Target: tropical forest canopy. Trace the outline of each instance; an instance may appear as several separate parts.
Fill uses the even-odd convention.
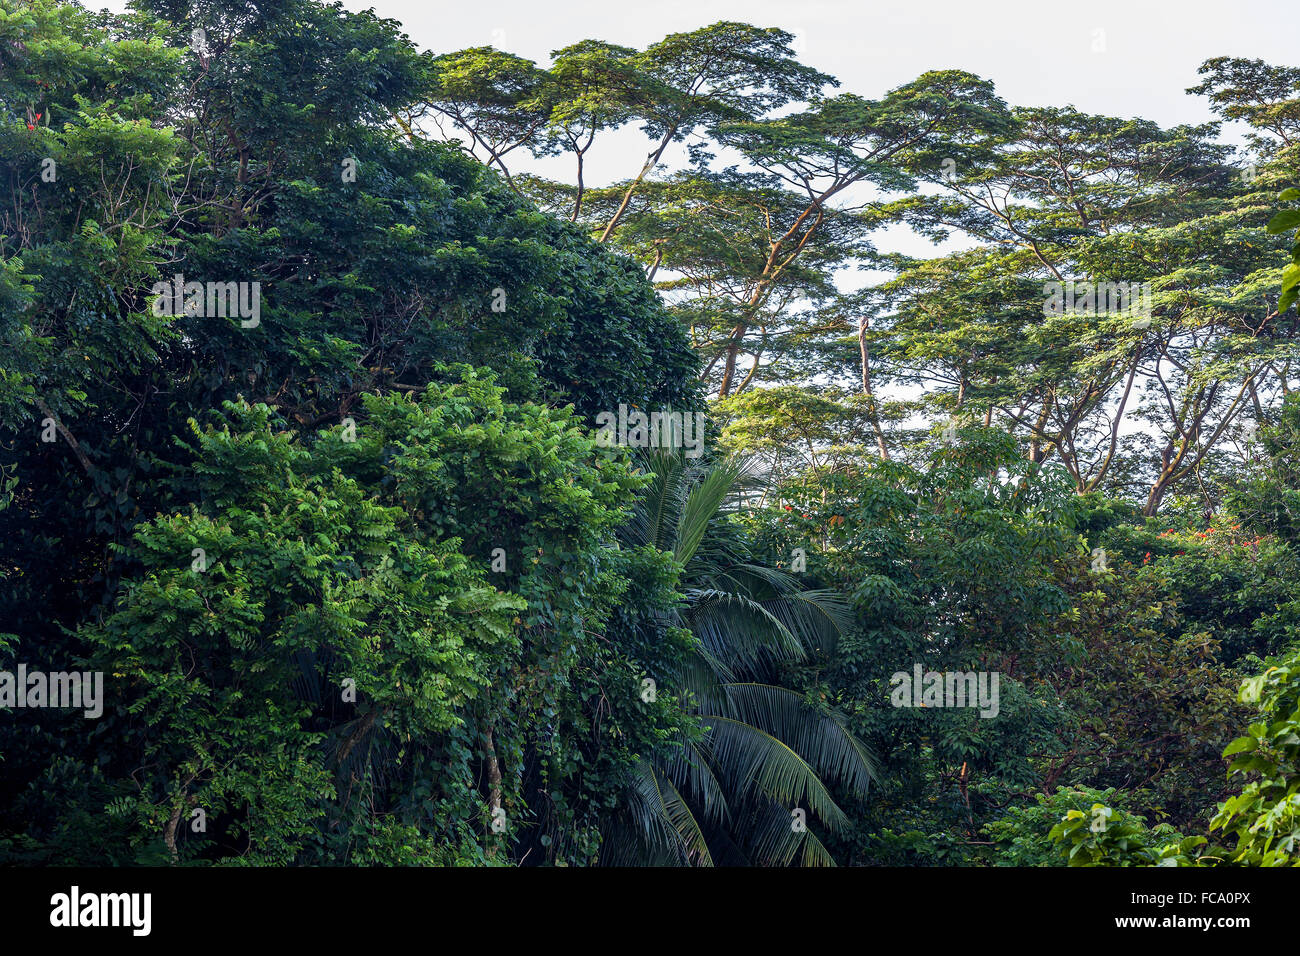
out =
[[[1300,318],[1300,68],[1226,56],[1205,62],[1193,89],[1219,119],[1198,127],[1004,102],[990,80],[941,66],[893,90],[850,90],[798,59],[784,30],[723,21],[636,49],[578,36],[543,66],[500,49],[417,50],[395,22],[312,0],[139,0],[122,16],[56,0],[0,0],[0,843],[0,862],[27,865],[1294,865],[1300,862]],[[589,163],[614,137],[643,136],[644,153],[623,180],[593,182]],[[899,228],[936,241],[930,258],[890,248]]]

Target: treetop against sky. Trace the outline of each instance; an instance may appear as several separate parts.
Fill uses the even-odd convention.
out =
[[[779,27],[794,34],[800,60],[840,79],[843,88],[871,95],[898,85],[929,69],[961,69],[992,80],[1007,101],[1025,105],[1072,105],[1088,113],[1146,117],[1164,126],[1212,120],[1207,104],[1182,92],[1197,82],[1196,67],[1212,56],[1240,56],[1287,63],[1294,42],[1286,30],[1260,30],[1260,24],[1285,24],[1295,13],[1288,0],[1248,0],[1230,5],[1197,0],[1176,6],[1145,0],[1104,0],[1083,7],[1016,0],[971,3],[960,0],[896,0],[796,2],[777,0],[679,0],[644,7],[587,0],[555,5],[516,0],[480,5],[423,0],[345,0],[347,10],[374,9],[379,16],[398,20],[417,46],[438,53],[488,44],[546,64],[551,52],[588,36],[639,49],[674,32],[687,32],[723,19]],[[626,157],[610,156],[607,180],[625,176]],[[85,3],[91,9],[127,10],[129,0]],[[641,143],[633,136],[628,141],[632,156]]]

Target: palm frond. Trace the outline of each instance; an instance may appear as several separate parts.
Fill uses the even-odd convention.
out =
[[[725,662],[731,668],[753,667],[768,660],[799,661],[807,657],[803,643],[781,620],[761,603],[736,592],[692,589],[686,592],[689,606],[683,614],[683,621],[693,632],[712,658]]]
[[[662,760],[662,769],[680,792],[695,806],[699,808],[699,815],[706,823],[714,824],[726,823],[730,813],[725,791],[706,758],[692,741],[682,740],[681,745]]]
[[[854,624],[854,611],[841,592],[829,589],[803,589],[797,579],[779,570],[751,564],[740,564],[721,570],[708,585],[719,590],[731,590],[756,597],[810,651],[816,653],[831,653],[838,641],[839,636],[851,630]]]
[[[835,867],[835,861],[827,849],[805,823],[801,829],[795,829],[793,814],[775,802],[768,801],[756,810],[749,827],[750,844],[746,855],[753,864],[768,866],[789,866],[797,860],[800,866]]]
[[[620,537],[629,543],[669,551],[685,570],[681,591],[687,603],[678,620],[695,635],[695,647],[676,676],[684,699],[690,701],[705,730],[699,741],[684,737],[637,765],[625,806],[609,826],[622,845],[602,849],[602,858],[712,863],[721,852],[723,862],[774,864],[835,865],[825,846],[806,828],[791,828],[791,812],[801,808],[836,831],[849,823],[831,795],[826,780],[839,783],[855,794],[865,794],[876,772],[872,756],[831,708],[816,705],[797,692],[762,680],[785,664],[828,652],[853,623],[853,613],[843,596],[828,590],[804,590],[798,578],[779,570],[748,563],[744,534],[726,516],[736,505],[727,498],[751,476],[748,462],[696,463],[679,452],[658,451],[639,454],[638,461],[651,478]]]
[[[796,752],[815,769],[821,778],[838,781],[858,795],[866,795],[870,785],[876,778],[876,764],[866,746],[845,727],[840,716],[828,708],[812,706],[800,693],[779,686],[754,683],[731,683],[723,687],[727,700],[726,715],[758,727],[775,736]]]
[[[674,555],[682,564],[688,564],[695,553],[728,494],[732,491],[738,480],[748,472],[750,465],[743,460],[728,460],[711,465],[693,484],[687,494],[679,517]]]
[[[658,767],[645,759],[633,765],[623,817],[630,820],[635,833],[632,841],[648,851],[649,856],[666,856],[682,863],[712,866],[712,858],[702,830],[679,791]],[[628,862],[633,854],[623,840],[623,846],[612,845],[605,854],[608,862]]]
[[[713,656],[707,647],[697,639],[694,652],[688,655],[678,676],[682,689],[689,694],[696,710],[715,710],[724,699],[722,685],[740,680],[727,661]]]
[[[829,654],[833,652],[841,635],[849,631],[853,625],[852,610],[841,594],[831,590],[799,591],[762,601],[762,605],[796,637],[810,654]]]
[[[701,717],[707,728],[701,748],[717,766],[729,785],[744,799],[756,791],[790,809],[805,806],[836,831],[845,827],[849,822],[813,768],[788,745],[760,728],[725,715],[707,714]]]
[[[636,456],[636,464],[652,479],[633,508],[629,521],[623,530],[625,539],[635,545],[649,544],[662,551],[674,551],[672,537],[675,533],[685,497],[684,483],[686,477],[684,456],[662,451],[645,451]]]

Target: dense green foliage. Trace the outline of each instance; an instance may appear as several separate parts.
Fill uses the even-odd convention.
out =
[[[683,727],[672,698],[648,708],[634,694],[641,673],[677,659],[682,647],[623,620],[676,606],[672,559],[650,549],[619,550],[613,540],[640,482],[596,444],[583,420],[618,402],[695,408],[694,360],[684,336],[633,266],[516,198],[489,172],[445,145],[408,142],[385,124],[414,95],[424,62],[390,23],[309,2],[158,7],[110,21],[63,3],[0,4],[4,173],[12,202],[4,244],[3,476],[11,499],[2,513],[4,665],[104,670],[109,686],[106,714],[95,722],[49,710],[0,714],[5,844],[24,859],[55,861],[430,862],[497,857],[500,842],[538,859],[589,862],[634,761]],[[155,314],[152,285],[181,273],[187,280],[260,282],[258,323],[216,314]],[[29,102],[43,118],[33,129],[9,115]],[[201,21],[206,53],[183,49]],[[497,808],[509,823],[499,841],[490,825]],[[193,808],[212,820],[206,832],[189,825]],[[444,365],[451,360],[493,367],[495,374]]]
[[[988,79],[937,69],[871,99],[798,60],[785,31],[724,21],[635,49],[588,38],[555,52],[548,67],[490,47],[419,52],[393,22],[312,0],[139,0],[129,15],[94,14],[66,0],[0,0],[0,813],[0,862],[34,865],[1300,865],[1300,414],[1298,341],[1300,70],[1231,57],[1207,60],[1192,94],[1249,131],[1244,149],[1226,147],[1219,123],[1165,129],[1147,120],[1005,104]],[[101,674],[102,698],[78,707],[14,694],[18,672]],[[631,125],[647,136],[646,160],[623,182],[591,182],[591,150]],[[886,226],[963,240],[957,252],[917,259],[876,245]],[[536,176],[527,158],[570,158],[570,182]],[[844,270],[861,267],[874,278],[849,292]],[[636,417],[681,415],[651,435]]]

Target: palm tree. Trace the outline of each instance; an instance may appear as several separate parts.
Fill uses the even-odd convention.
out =
[[[693,739],[684,736],[668,751],[637,763],[626,806],[610,825],[605,842],[604,862],[788,865],[835,865],[812,828],[813,818],[833,833],[849,822],[829,790],[828,780],[862,796],[874,776],[873,759],[833,710],[810,702],[805,695],[780,683],[782,667],[826,650],[849,622],[848,608],[834,592],[801,589],[791,575],[750,562],[737,525],[731,519],[743,489],[754,483],[744,462],[696,463],[679,452],[654,452],[639,459],[652,480],[623,531],[623,545],[635,547],[649,544],[672,553],[685,570],[680,585],[686,604],[671,620],[656,622],[688,628],[694,638],[693,651],[673,682],[699,719],[703,734]]]

